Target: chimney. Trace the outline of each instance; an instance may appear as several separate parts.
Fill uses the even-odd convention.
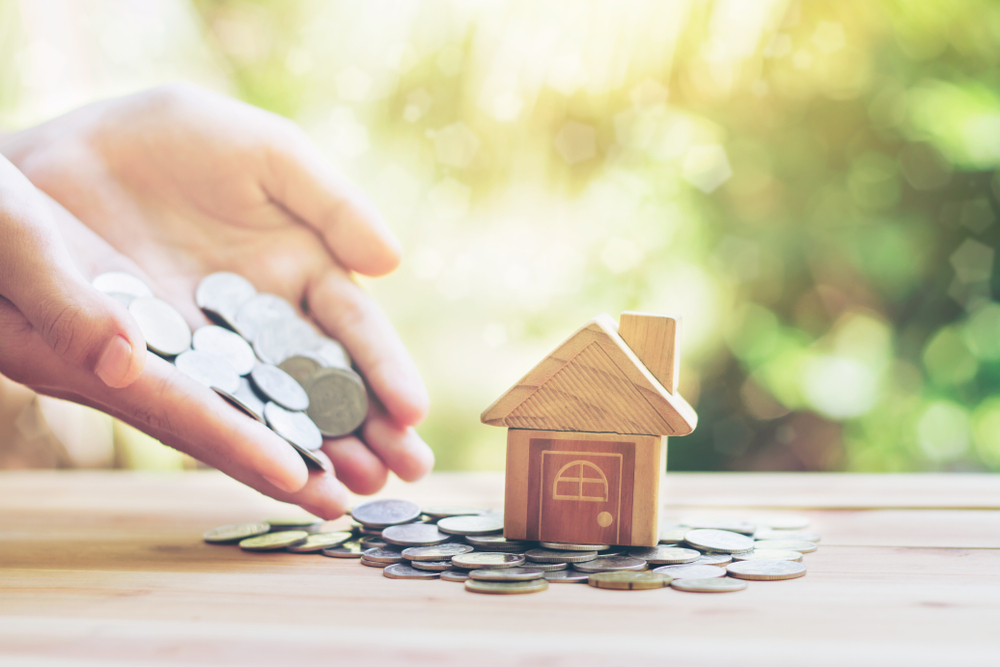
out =
[[[625,312],[621,314],[618,333],[649,371],[666,389],[669,393],[674,394],[678,385],[680,356],[679,341],[680,319],[667,316],[635,312]]]

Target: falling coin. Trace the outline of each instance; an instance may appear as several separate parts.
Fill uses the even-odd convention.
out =
[[[539,579],[530,581],[512,582],[501,582],[479,581],[470,578],[465,581],[465,587],[467,591],[484,594],[505,595],[527,594],[541,592],[547,590],[548,584],[546,579]]]
[[[649,572],[615,571],[617,572],[602,572],[591,574],[588,581],[589,585],[596,588],[623,590],[645,590],[663,588],[670,584],[672,577],[661,573]]]
[[[759,560],[752,561],[735,562],[727,566],[726,570],[730,576],[741,579],[758,580],[782,580],[800,577],[806,575],[806,566],[802,563],[780,560]]]
[[[687,592],[710,593],[720,593],[741,591],[747,588],[746,582],[735,579],[727,578],[682,578],[671,581],[671,587],[678,590]]]

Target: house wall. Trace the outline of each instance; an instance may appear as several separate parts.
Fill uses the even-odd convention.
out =
[[[539,539],[535,531],[540,524],[538,514],[540,503],[537,499],[540,481],[536,479],[533,486],[531,477],[532,463],[532,440],[592,442],[591,449],[622,450],[612,443],[634,443],[634,455],[622,459],[630,470],[625,470],[623,495],[629,498],[629,511],[624,512],[623,517],[628,523],[628,534],[618,534],[615,544],[637,546],[652,546],[658,542],[658,519],[660,482],[666,461],[666,436],[646,436],[519,429],[508,429],[504,515],[505,519],[504,535],[510,539]],[[560,541],[589,543],[587,539],[569,539],[575,534],[594,534],[585,528],[574,534],[572,526],[560,528]],[[581,450],[587,449],[588,445],[582,445]]]

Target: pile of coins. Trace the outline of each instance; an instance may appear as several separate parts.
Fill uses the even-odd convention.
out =
[[[246,278],[229,272],[211,273],[199,283],[194,297],[198,306],[214,324],[192,331],[183,317],[173,306],[155,297],[150,287],[137,277],[123,272],[108,272],[95,277],[92,286],[122,303],[137,321],[150,351],[171,362],[181,371],[210,388],[251,417],[263,423],[292,445],[311,467],[324,468],[324,461],[313,453],[322,446],[324,437],[342,437],[355,431],[364,421],[368,411],[367,391],[362,377],[352,368],[351,359],[340,343],[318,332],[309,322],[299,317],[294,307],[279,296],[259,292]]]
[[[545,591],[550,583],[586,583],[593,587],[620,590],[643,590],[669,587],[686,592],[713,593],[732,592],[747,589],[747,580],[784,580],[806,575],[803,554],[816,551],[820,535],[807,531],[808,519],[791,516],[756,517],[748,521],[683,519],[677,523],[661,525],[659,545],[647,548],[508,540],[502,536],[503,516],[485,510],[463,507],[425,507],[403,500],[375,500],[354,507],[350,514],[357,523],[349,530],[325,532],[319,519],[309,518],[224,526],[205,533],[204,541],[215,544],[237,544],[246,551],[273,551],[282,549],[296,553],[318,553],[332,558],[358,559],[363,566],[383,569],[384,576],[394,579],[436,579],[464,583],[466,590],[476,593],[510,595]]]

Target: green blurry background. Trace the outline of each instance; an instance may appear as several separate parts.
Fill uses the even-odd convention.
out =
[[[669,467],[676,470],[1000,470],[1000,305],[994,299],[1000,147],[1000,3],[966,0],[804,2],[773,0],[610,2],[376,2],[197,0],[0,2],[0,123],[8,129],[30,124],[90,100],[180,78],[199,82],[299,121],[333,162],[372,194],[405,244],[405,265],[389,278],[366,283],[391,315],[424,373],[435,405],[421,432],[438,453],[438,469],[500,469],[505,432],[479,424],[478,413],[576,328],[601,311],[643,310],[684,316],[681,392],[700,412],[697,432],[671,444]]]

